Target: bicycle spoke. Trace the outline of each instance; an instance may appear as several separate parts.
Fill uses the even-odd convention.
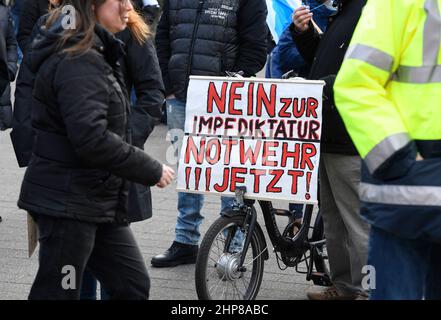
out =
[[[216,286],[213,291],[214,294],[216,290],[220,283],[222,283],[224,278],[225,278],[225,275],[223,275],[222,278],[220,278]],[[209,289],[209,292],[211,292],[211,289]]]
[[[237,286],[235,282],[233,283],[232,284],[238,295],[238,298],[242,300],[243,299],[245,299],[245,294],[242,293]]]
[[[207,279],[211,278],[211,277],[213,274],[217,274],[217,268],[215,267],[213,267],[213,269],[207,277]]]
[[[243,266],[245,266],[245,267],[252,263],[264,253],[267,248],[267,247],[259,253],[255,258]]]

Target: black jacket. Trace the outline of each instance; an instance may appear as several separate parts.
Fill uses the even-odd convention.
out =
[[[14,81],[16,73],[18,68],[17,63],[18,58],[17,49],[17,45],[15,37],[11,13],[9,8],[1,4],[0,5],[0,79],[0,130],[4,130],[11,127],[12,115],[11,95],[10,82]]]
[[[186,95],[190,75],[223,76],[225,71],[244,71],[246,77],[253,75],[263,68],[266,60],[266,37],[267,33],[266,18],[267,12],[265,0],[164,0],[163,11],[157,30],[156,39],[157,50],[167,95],[174,93],[180,101],[186,101]]]
[[[35,135],[31,122],[33,101],[32,97],[35,75],[31,70],[28,59],[28,55],[24,53],[23,58],[18,74],[16,82],[14,107],[13,111],[12,130],[10,134],[18,164],[21,167],[27,167],[31,158]],[[29,40],[36,38],[40,28],[46,20],[47,15],[40,17],[40,18],[35,25]]]
[[[341,118],[335,106],[333,95],[333,86],[335,78],[340,68],[354,31],[359,19],[366,0],[343,0],[339,13],[335,16],[330,18],[330,22],[325,33],[321,37],[311,25],[307,32],[300,34],[296,32],[293,23],[291,26],[291,33],[299,51],[307,62],[311,65],[311,70],[308,78],[312,80],[322,79],[326,81],[326,86],[324,90],[323,118],[322,137],[322,152],[352,155],[358,155],[356,150]]]
[[[47,13],[50,5],[49,0],[24,0],[24,2],[22,5],[22,9],[19,20],[19,27],[17,35],[17,39],[19,46],[23,53],[24,56],[30,44],[30,40],[33,28],[37,22],[39,18]]]
[[[33,92],[33,106],[32,123],[36,136],[33,154],[25,175],[18,204],[20,208],[35,213],[98,223],[110,222],[127,223],[128,191],[128,180],[146,185],[155,185],[162,175],[162,165],[147,155],[140,149],[130,145],[130,133],[128,127],[128,116],[130,109],[123,78],[119,71],[118,62],[122,54],[121,42],[98,25],[95,29],[95,47],[83,55],[71,56],[56,49],[57,41],[63,30],[60,19],[50,30],[42,29],[33,42],[29,52],[29,66],[36,76]],[[67,45],[75,44],[79,39],[72,38]]]
[[[135,40],[128,29],[116,35],[125,45],[126,56],[120,60],[122,73],[123,73],[129,96],[133,87],[136,94],[136,104],[132,106],[131,120],[131,124],[133,144],[138,147],[143,147],[156,122],[159,122],[162,116],[162,106],[164,102],[164,88],[159,64],[154,46],[150,37],[145,43],[141,45]]]
[[[135,40],[129,30],[127,29],[117,35],[119,39],[123,41],[125,45],[126,55],[120,61],[122,73],[124,76],[127,93],[130,97],[132,87],[135,91],[136,97],[136,102],[131,108],[130,121],[130,125],[132,140],[132,144],[137,147],[143,149],[147,139],[157,122],[159,122],[162,116],[162,106],[164,102],[164,89],[159,65],[154,46],[150,38],[142,45]],[[152,216],[152,203],[150,187],[144,185],[132,183],[130,186],[129,197],[129,221],[132,222],[144,220]]]

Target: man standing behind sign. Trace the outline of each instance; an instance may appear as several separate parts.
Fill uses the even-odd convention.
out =
[[[319,35],[312,25],[311,20],[313,14],[308,7],[299,7],[293,15],[293,23],[290,28],[294,40],[301,54],[311,65],[309,79],[315,80],[320,79],[325,80],[323,111],[322,150],[319,173],[320,179],[320,208],[323,213],[326,240],[333,286],[322,292],[308,292],[308,298],[316,300],[354,299],[366,295],[361,288],[362,274],[362,268],[366,264],[368,237],[368,224],[363,221],[359,215],[359,203],[358,190],[360,179],[360,167],[361,161],[355,148],[336,109],[333,99],[333,83],[342,63],[347,48],[366,0],[342,0],[338,1],[326,1],[326,5],[335,8],[335,14],[330,19],[327,30],[323,35]]]
[[[184,130],[186,96],[190,75],[224,76],[226,71],[243,72],[245,76],[252,76],[264,67],[266,56],[266,41],[267,29],[266,22],[267,8],[264,0],[164,0],[163,13],[158,26],[156,38],[157,51],[167,95],[167,116],[169,128],[174,129]],[[195,263],[200,235],[199,227],[204,217],[200,214],[203,204],[204,195],[184,193],[178,193],[178,217],[175,231],[176,237],[172,245],[165,253],[153,257],[151,262],[154,267],[169,267],[187,263]],[[222,198],[222,209],[228,207],[232,200]],[[175,143],[178,141],[177,137],[172,137]]]

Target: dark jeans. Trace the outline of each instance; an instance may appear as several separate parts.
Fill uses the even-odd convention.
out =
[[[143,258],[129,227],[110,224],[97,224],[68,219],[56,218],[44,215],[38,215],[37,221],[40,237],[39,268],[28,298],[33,300],[48,299],[79,299],[83,275],[86,265],[94,277],[99,280],[108,293],[110,299],[148,299],[150,286],[150,281]]]
[[[368,264],[375,267],[376,283],[376,289],[371,289],[370,294],[370,299],[375,300],[420,300],[424,298],[428,300],[436,299],[437,300],[441,299],[441,244],[434,243],[421,240],[411,240],[399,238],[387,232],[372,226],[370,233],[369,245]]]

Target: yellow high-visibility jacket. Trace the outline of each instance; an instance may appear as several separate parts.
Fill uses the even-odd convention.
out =
[[[334,86],[334,95],[337,108],[355,145],[364,161],[360,186],[361,214],[373,225],[401,237],[415,239],[441,240],[441,0],[368,0],[354,34]],[[424,157],[424,161],[415,161],[417,151]]]
[[[364,9],[334,87],[336,105],[355,145],[371,173],[378,169],[393,155],[412,141],[416,143],[419,152],[425,157],[441,156],[441,0],[369,0]]]

